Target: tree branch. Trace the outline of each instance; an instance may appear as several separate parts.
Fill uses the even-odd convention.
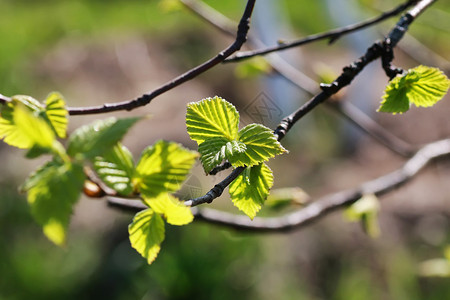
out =
[[[124,110],[130,111],[138,107],[147,105],[152,99],[196,77],[222,62],[228,57],[240,49],[242,45],[246,42],[250,21],[254,6],[256,0],[248,0],[244,13],[239,23],[235,41],[229,46],[214,57],[200,65],[192,69],[150,92],[143,95],[136,99],[117,103],[106,103],[100,106],[73,108],[68,108],[69,114],[72,115],[80,115],[104,113],[115,111]]]
[[[319,105],[346,86],[350,84],[353,79],[371,62],[379,58],[385,54],[385,46],[388,45],[393,48],[397,45],[410,25],[418,15],[436,0],[421,0],[409,11],[401,17],[399,21],[383,41],[376,42],[368,49],[364,55],[350,65],[344,68],[340,76],[334,80],[331,84],[321,84],[322,92],[315,96],[290,115],[284,118],[274,131],[274,134],[279,142],[283,138],[296,122]],[[236,179],[243,170],[243,168],[237,168],[224,180],[218,184],[204,196],[192,199],[185,202],[186,206],[194,206],[205,203],[210,203],[216,198],[220,196],[225,188],[235,179]]]
[[[377,196],[381,196],[408,182],[413,178],[429,163],[438,158],[450,155],[450,139],[447,139],[430,143],[424,146],[400,168],[388,174],[366,182],[356,188],[343,191],[325,196],[315,201],[309,205],[297,211],[276,217],[266,218],[257,217],[252,220],[245,216],[230,213],[208,208],[196,209],[192,209],[197,220],[202,220],[207,222],[240,230],[245,230],[265,232],[287,231],[300,228],[313,222],[336,210],[341,209],[353,203],[359,199],[364,195],[373,194]],[[117,198],[108,198],[108,204],[114,207],[135,212],[148,208],[140,201],[135,201]]]
[[[329,44],[334,42],[343,35],[363,29],[397,15],[402,12],[410,6],[418,2],[418,0],[410,0],[395,8],[382,14],[379,16],[362,22],[332,30],[327,32],[311,35],[302,39],[290,42],[284,42],[276,46],[268,47],[263,49],[239,52],[224,61],[227,62],[234,62],[239,61],[253,57],[283,50],[307,44],[313,42],[325,39],[329,39]]]
[[[395,136],[374,121],[355,106],[350,103],[341,103],[327,102],[333,110],[339,113],[355,125],[392,151],[404,157],[410,157],[415,151],[414,147]],[[318,85],[315,81],[292,66],[277,55],[272,55],[266,58],[268,62],[275,71],[296,86],[312,95],[319,93]],[[210,7],[203,2],[196,0],[181,0],[186,7],[204,20],[225,34],[230,36],[234,36],[234,32],[230,29],[236,27],[236,24],[219,12]],[[209,175],[214,175],[233,166],[230,163],[226,161],[209,172]],[[262,42],[251,34],[249,34],[248,43],[253,46],[258,45],[262,45]]]
[[[340,76],[334,80],[332,84],[321,84],[322,92],[318,94],[299,108],[299,109],[284,119],[282,121],[275,131],[275,133],[280,140],[298,120],[308,113],[318,105],[326,100],[336,93],[344,87],[350,84],[353,79],[371,62],[381,57],[384,53],[386,44],[393,48],[397,45],[410,25],[418,15],[436,0],[421,0],[412,9],[402,16],[399,21],[383,41],[375,42],[366,52],[366,53],[357,60],[348,66],[344,68]]]
[[[245,169],[245,167],[239,167],[235,169],[224,179],[224,180],[217,184],[209,191],[203,196],[189,200],[188,200],[183,203],[187,206],[195,206],[206,203],[210,203],[215,199],[221,196],[221,195],[226,187],[238,177]]]

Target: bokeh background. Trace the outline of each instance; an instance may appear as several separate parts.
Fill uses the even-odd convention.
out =
[[[424,277],[419,272],[422,261],[444,257],[444,248],[450,244],[450,163],[444,159],[434,163],[409,184],[382,198],[379,219],[381,235],[375,239],[368,237],[358,223],[349,223],[337,212],[301,230],[286,234],[256,234],[239,232],[199,222],[180,228],[169,225],[159,258],[150,266],[132,249],[128,240],[127,226],[133,215],[107,207],[105,200],[80,199],[74,212],[67,248],[61,249],[48,242],[30,215],[24,195],[18,193],[17,188],[43,160],[24,160],[23,152],[0,143],[0,299],[347,299],[450,299],[450,279],[443,277]],[[233,40],[224,36],[174,1],[132,0],[0,0],[0,93],[5,95],[26,94],[41,100],[51,91],[61,91],[70,106],[85,106],[131,99],[162,84],[217,53]],[[315,199],[326,194],[349,188],[398,168],[405,160],[351,127],[326,108],[319,108],[297,124],[282,143],[291,152],[272,160],[270,165],[275,175],[275,188],[300,186]],[[134,127],[123,141],[137,157],[144,148],[159,139],[174,140],[192,149],[197,148],[186,133],[184,121],[186,103],[217,95],[235,104],[242,116],[241,124],[258,121],[273,127],[282,117],[308,99],[308,95],[276,75],[255,73],[252,67],[229,64],[219,66],[191,81],[157,98],[149,105],[131,112],[119,112],[116,116],[145,115],[151,116]],[[304,36],[365,19],[397,5],[400,1],[368,0],[353,1],[259,0],[255,12],[252,31],[270,46],[278,40]],[[355,104],[393,133],[412,144],[422,144],[450,136],[450,100],[448,96],[431,109],[412,109],[404,115],[392,116],[375,112],[387,81],[378,64],[372,64],[340,97]],[[422,64],[441,67],[449,76],[450,42],[450,2],[440,0],[411,26],[410,34],[395,51],[395,64],[407,69]],[[315,80],[339,74],[341,68],[360,56],[373,41],[382,37],[399,18],[393,18],[369,30],[340,39],[330,46],[324,41],[281,53],[283,58]],[[198,164],[181,194],[185,197],[201,195],[222,178],[204,176]],[[245,4],[243,0],[212,1],[204,1],[233,20],[238,20]],[[107,115],[70,117],[70,130]],[[215,207],[236,212],[225,195],[214,202]],[[262,102],[276,109],[253,111]],[[262,215],[281,213],[267,210]],[[432,50],[423,49],[417,42]]]

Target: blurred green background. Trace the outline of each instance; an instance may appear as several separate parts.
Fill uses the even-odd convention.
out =
[[[382,234],[378,239],[368,238],[357,224],[348,223],[337,213],[305,229],[291,233],[266,235],[237,232],[198,222],[183,228],[169,227],[158,259],[150,266],[130,247],[126,228],[133,215],[107,208],[103,200],[81,199],[74,216],[67,248],[61,249],[48,242],[30,215],[24,195],[18,193],[17,188],[29,172],[42,161],[24,161],[20,152],[1,143],[0,151],[0,299],[347,299],[450,299],[450,278],[420,277],[417,270],[422,261],[443,256],[444,247],[450,243],[450,190],[448,186],[450,164],[445,161],[435,165],[408,189],[402,189],[383,201],[380,222]],[[155,87],[215,54],[230,42],[185,9],[172,7],[174,1],[108,0],[0,0],[0,93],[5,95],[26,94],[42,100],[49,91],[59,90],[73,107],[129,99]],[[362,180],[376,177],[400,165],[402,160],[364,138],[352,153],[345,152],[335,133],[336,117],[327,111],[313,113],[314,132],[305,132],[302,140],[288,139],[285,146],[293,153],[272,163],[276,178],[276,187],[300,185],[315,197],[354,185]],[[236,79],[233,65],[220,66],[149,106],[132,113],[153,115],[148,122],[132,131],[125,141],[137,153],[145,146],[160,138],[175,140],[194,148],[184,131],[184,103],[217,94],[232,100],[240,109],[263,88],[260,78]],[[449,105],[445,103],[425,114],[415,111],[401,119],[380,116],[379,121],[410,142],[422,143],[450,135]],[[450,2],[439,2],[411,27],[411,34],[448,60],[450,44]],[[282,1],[287,23],[294,35],[301,36],[333,28],[325,1]],[[343,40],[331,47],[322,42],[306,47],[302,55],[330,64],[334,73],[357,56],[348,51]],[[233,19],[238,20],[245,2],[241,0],[215,1],[204,1]],[[365,13],[362,19],[392,7],[401,1],[361,0],[355,2]],[[199,171],[190,182],[206,191],[216,179],[206,178]],[[147,69],[123,53],[140,53],[143,44],[147,52],[143,57],[151,61]],[[417,61],[399,51],[397,60],[408,67],[416,65]],[[71,130],[97,116],[71,118]],[[409,125],[418,118],[428,124],[411,131]],[[394,18],[377,27],[384,32],[396,22]],[[305,72],[315,77],[314,66],[308,65]],[[219,207],[229,209],[228,205],[218,203]]]

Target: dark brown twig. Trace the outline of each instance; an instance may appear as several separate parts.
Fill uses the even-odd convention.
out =
[[[340,76],[334,80],[331,84],[321,85],[322,92],[316,95],[294,112],[282,120],[278,127],[273,131],[279,142],[282,139],[295,123],[320,104],[328,99],[350,83],[369,63],[381,57],[385,54],[385,50],[384,45],[388,43],[393,49],[401,39],[414,19],[436,0],[421,0],[410,10],[402,16],[395,26],[384,40],[376,42],[367,49],[366,53],[350,65],[344,68]],[[185,204],[189,206],[196,206],[205,203],[210,203],[216,198],[221,195],[224,189],[235,179],[242,173],[243,169],[237,168],[223,181],[210,190],[206,195],[186,201]]]
[[[398,15],[410,6],[418,2],[417,0],[410,0],[389,11],[386,12],[377,17],[359,23],[335,29],[327,32],[311,35],[302,39],[290,42],[284,42],[279,45],[256,50],[239,52],[224,61],[226,62],[236,62],[256,56],[263,55],[303,45],[320,40],[329,39],[330,44],[342,36],[365,28],[373,25],[394,16]]]
[[[373,194],[377,196],[381,196],[406,183],[414,177],[429,163],[437,158],[450,155],[450,139],[446,139],[428,144],[424,146],[400,168],[388,174],[366,182],[355,188],[328,195],[317,200],[304,208],[297,211],[276,217],[268,218],[261,218],[257,217],[252,220],[245,216],[225,212],[207,208],[197,209],[192,209],[197,220],[202,220],[207,222],[241,230],[245,230],[265,232],[287,231],[300,228],[313,222],[336,210],[341,209],[353,203],[359,199],[364,195]],[[129,210],[134,212],[148,208],[140,201],[133,201],[125,199],[115,198],[108,198],[108,205],[124,210]]]
[[[392,134],[374,121],[355,106],[350,103],[336,104],[333,102],[327,102],[331,107],[335,111],[342,115],[352,123],[367,133],[376,140],[394,152],[405,157],[409,157],[415,152],[415,148]],[[319,93],[318,85],[315,81],[295,68],[277,55],[273,55],[266,58],[273,69],[275,71],[296,86],[312,95]],[[196,0],[182,0],[182,3],[190,10],[217,29],[229,36],[235,36],[232,30],[236,25],[235,23],[203,2]],[[230,163],[226,161],[209,172],[210,175],[214,175],[231,167]],[[262,42],[253,35],[249,34],[248,43],[253,46],[262,45]]]
[[[152,99],[194,78],[212,68],[240,49],[242,45],[246,42],[250,21],[254,6],[256,0],[248,0],[245,10],[239,23],[235,41],[229,46],[214,57],[200,65],[192,69],[150,92],[143,95],[136,99],[117,103],[106,103],[100,106],[73,108],[68,108],[69,114],[72,115],[81,115],[105,113],[114,111],[125,110],[129,111],[139,107],[147,105]]]

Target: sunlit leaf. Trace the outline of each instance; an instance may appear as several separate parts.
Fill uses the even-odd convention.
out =
[[[268,160],[273,157],[286,151],[277,140],[270,129],[260,124],[250,124],[239,131],[239,141],[245,144],[246,148],[242,153],[227,158],[234,167],[242,166],[252,166]]]
[[[2,106],[0,113],[1,113],[0,122],[0,139],[4,139],[4,142],[12,146],[24,149],[32,148],[33,142],[28,139],[29,138],[24,137],[20,130],[18,129],[14,120],[14,114],[16,107],[20,106],[24,107],[32,113],[37,115],[44,110],[39,102],[31,97],[27,96],[20,95],[16,96],[13,96],[12,101]]]
[[[210,171],[224,160],[229,159],[238,155],[245,152],[246,148],[245,144],[241,142],[237,141],[229,141],[222,137],[217,137],[208,139],[199,145],[198,149],[201,156],[201,161],[203,166],[206,173],[209,173]]]
[[[53,242],[58,245],[64,245],[66,238],[66,232],[74,204],[78,199],[82,189],[85,178],[82,166],[77,164],[61,163],[55,161],[51,161],[40,168],[27,179],[22,188],[27,194],[27,198],[30,205],[32,214],[38,223],[42,225],[45,235]]]
[[[37,145],[33,145],[28,151],[27,150],[26,157],[30,159],[36,158],[44,154],[47,154],[51,152],[51,149],[47,148],[43,148]]]
[[[229,190],[233,204],[240,210],[252,219],[256,216],[256,213],[260,210],[266,199],[273,184],[273,174],[269,167],[263,163],[252,167],[249,167],[230,184]]]
[[[189,207],[186,206],[180,201],[175,197],[167,193],[161,193],[157,198],[144,199],[145,203],[147,203],[155,212],[163,215],[166,219],[167,223],[180,226],[188,224],[193,221],[193,215]]]
[[[241,63],[236,66],[235,73],[236,77],[241,78],[253,78],[258,76],[261,75],[270,73],[272,69],[271,65],[268,63],[266,59],[260,56],[251,59],[243,63]]]
[[[12,97],[12,103],[15,105],[20,103],[27,107],[32,111],[34,112],[43,111],[44,109],[43,105],[37,100],[32,97],[24,95],[17,95]]]
[[[298,187],[285,188],[275,189],[271,191],[265,202],[265,205],[275,209],[279,209],[288,206],[296,204],[297,205],[305,205],[309,200],[309,195],[302,189]]]
[[[163,141],[161,140],[144,150],[138,163],[136,168],[136,172],[133,181],[138,190],[147,198],[153,198],[164,192],[174,192],[178,190],[188,174],[194,163],[198,153],[186,149],[176,143]]]
[[[132,222],[128,228],[130,241],[133,248],[137,250],[147,261],[150,265],[155,260],[160,250],[160,245],[163,241],[165,236],[165,231],[164,222],[160,216],[151,209],[150,208],[136,214]]]
[[[51,148],[55,140],[55,136],[51,128],[46,121],[42,118],[36,115],[23,105],[17,105],[14,110],[13,115],[13,120],[16,127],[16,135],[15,135],[17,143],[23,145],[29,145],[25,148],[30,148],[35,145],[41,148]]]
[[[383,96],[383,100],[378,110],[382,112],[399,113],[406,112],[409,108],[411,103],[416,105],[418,107],[428,107],[432,106],[437,102],[442,99],[447,92],[450,86],[450,81],[439,69],[423,66],[422,65],[408,71],[404,76],[398,76],[391,80],[387,87]]]
[[[51,92],[48,96],[46,100],[45,113],[51,125],[59,138],[65,138],[66,134],[68,121],[67,116],[68,116],[68,112],[65,106],[66,105],[64,99],[60,94],[56,92]]]
[[[96,157],[94,161],[94,169],[104,183],[122,195],[128,195],[133,192],[132,179],[134,172],[134,164],[132,155],[128,149],[122,144],[118,143],[111,150],[106,152],[103,156]]]
[[[380,208],[379,201],[376,196],[372,194],[368,194],[363,196],[363,197],[351,205],[344,211],[344,215],[347,220],[354,222],[361,222],[366,233],[371,237],[375,238],[379,236],[380,232],[378,220],[378,212]]]
[[[186,117],[187,131],[191,138],[199,144],[203,143],[207,139],[217,137],[221,137],[231,141],[237,139],[239,119],[239,115],[235,107],[230,103],[217,96],[213,98],[208,98],[201,101],[188,104]]]
[[[104,120],[97,120],[90,124],[81,127],[74,132],[70,137],[67,151],[69,155],[73,157],[76,155],[81,158],[93,158],[96,156],[100,156],[120,141],[127,132],[140,118],[131,118],[117,119],[112,117]]]

